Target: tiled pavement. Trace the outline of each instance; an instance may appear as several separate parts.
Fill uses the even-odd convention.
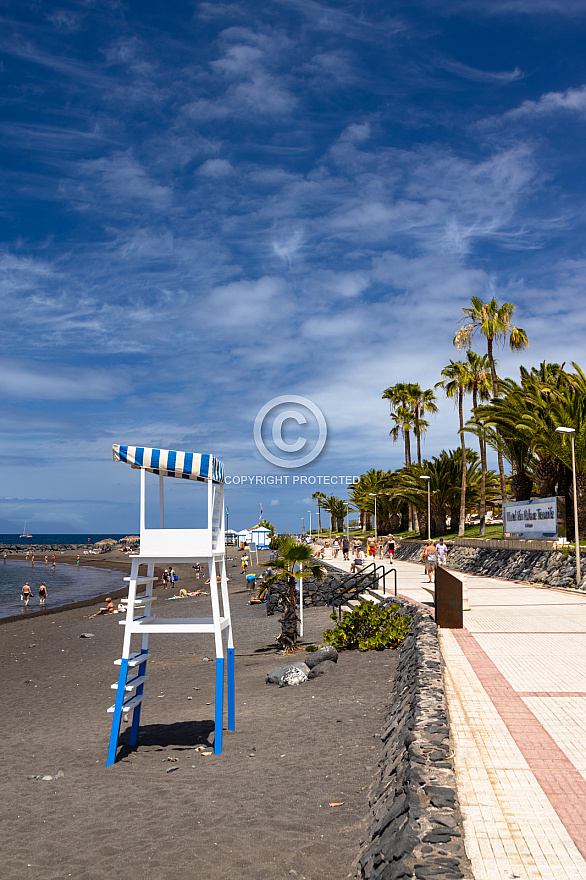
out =
[[[501,580],[467,575],[470,610],[464,614],[464,630],[440,629],[440,642],[445,663],[446,685],[460,801],[464,818],[466,845],[477,880],[506,880],[532,878],[586,880],[586,596]],[[428,583],[421,564],[396,562],[399,594],[416,601],[431,605],[431,596],[423,589]],[[326,560],[347,571],[349,562]]]

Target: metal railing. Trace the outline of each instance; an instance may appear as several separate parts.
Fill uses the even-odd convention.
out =
[[[357,572],[344,578],[344,580],[329,591],[326,598],[327,606],[331,605],[333,609],[337,607],[339,620],[341,617],[341,610],[343,605],[359,596],[366,589],[380,590],[379,584],[382,580],[382,591],[386,596],[386,575],[391,572],[394,576],[395,597],[397,593],[397,574],[395,568],[388,571],[381,565],[377,566],[374,561],[364,566]]]

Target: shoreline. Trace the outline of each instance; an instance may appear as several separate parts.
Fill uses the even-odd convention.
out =
[[[29,610],[25,613],[23,608],[17,613],[0,618],[0,626],[22,620],[31,620],[73,609],[88,607],[105,601],[106,597],[110,596],[114,599],[120,599],[127,595],[128,585],[124,585],[116,590],[110,589],[93,597],[51,606],[46,604],[42,609]],[[128,574],[130,570],[130,558],[122,558],[104,559],[108,554],[100,556],[85,556],[80,555],[80,566],[83,565],[107,570],[115,572],[119,571]],[[62,563],[75,566],[77,561],[77,551],[65,551],[58,559],[58,564]],[[12,553],[8,559],[20,561],[25,561],[25,553]],[[39,563],[39,567],[44,567],[44,563]]]

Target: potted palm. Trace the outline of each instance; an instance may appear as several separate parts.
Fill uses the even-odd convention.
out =
[[[269,588],[277,582],[284,581],[286,586],[282,596],[284,604],[283,616],[278,620],[281,624],[281,634],[276,638],[285,653],[294,653],[297,649],[298,622],[297,605],[297,581],[310,575],[320,582],[325,575],[325,569],[320,564],[310,563],[312,552],[310,546],[300,543],[290,535],[281,536],[281,541],[278,551],[278,556],[263,565],[272,567],[273,571],[264,581],[264,585]]]

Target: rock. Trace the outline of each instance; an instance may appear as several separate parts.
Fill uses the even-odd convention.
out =
[[[54,777],[55,781],[56,780],[64,778],[65,773],[61,770],[60,769]]]
[[[320,663],[326,660],[336,663],[338,659],[338,651],[332,646],[325,646],[312,653],[308,653],[305,659],[306,665],[311,669]]]
[[[292,686],[304,683],[308,680],[308,674],[304,671],[293,666],[284,673],[279,682],[279,687]]]
[[[53,779],[53,775],[52,775],[47,774],[42,776],[42,780],[45,781],[52,781]]]
[[[293,668],[300,670],[307,676],[309,675],[309,668],[303,661],[297,661],[297,662],[289,664],[285,666],[276,667],[268,672],[266,678],[266,683],[270,683],[279,684],[284,674],[289,670]]]
[[[93,638],[95,637],[93,633],[81,633],[79,637],[80,638],[84,638],[86,639]]]
[[[327,659],[317,664],[312,668],[308,678],[315,678],[326,673],[331,670],[336,670],[337,664],[331,660]]]

